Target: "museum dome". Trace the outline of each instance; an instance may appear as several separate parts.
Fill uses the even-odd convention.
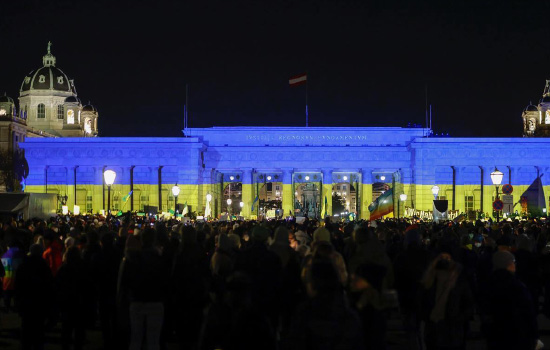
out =
[[[14,100],[10,97],[5,95],[4,96],[0,96],[0,103],[9,103],[14,104]]]
[[[93,105],[89,104],[88,104],[86,105],[82,108],[83,113],[85,111],[93,112],[96,112],[97,111],[95,107]]]
[[[73,96],[70,96],[66,98],[64,102],[67,103],[80,103],[80,101],[77,97]]]
[[[43,67],[34,70],[27,74],[22,83],[20,91],[22,93],[28,91],[45,90],[60,91],[64,92],[75,93],[72,83],[64,72],[60,69],[56,67],[56,58],[50,52],[51,43],[48,43],[48,50],[47,54],[43,56]]]
[[[526,112],[537,111],[537,112],[539,111],[537,107],[531,104],[530,104],[523,110]]]

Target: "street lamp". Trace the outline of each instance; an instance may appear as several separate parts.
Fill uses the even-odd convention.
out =
[[[176,218],[177,218],[177,204],[178,196],[180,192],[180,189],[178,185],[177,184],[173,186],[171,190],[173,195],[175,199],[175,210],[174,210]]]
[[[431,191],[434,197],[434,200],[437,199],[438,194],[440,189],[439,186],[435,185],[431,188]]]
[[[115,172],[112,170],[108,170],[104,172],[104,179],[105,183],[108,187],[108,201],[107,212],[110,213],[110,193],[111,187],[113,184],[115,180],[116,176],[116,172]]]
[[[499,185],[501,184],[503,177],[504,174],[501,172],[495,167],[495,170],[490,174],[491,180],[493,184],[496,188],[496,199],[499,199]],[[497,224],[499,221],[499,210],[496,210],[496,214]]]
[[[408,196],[404,193],[402,193],[401,195],[400,193],[399,199],[400,197],[400,201],[404,203],[406,201],[407,197]],[[398,206],[398,210],[399,212],[400,205],[399,203]],[[398,217],[399,219],[399,215],[398,213]]]
[[[228,198],[226,202],[227,204],[227,208],[228,214],[232,214],[231,213],[230,211],[232,202],[231,198]]]

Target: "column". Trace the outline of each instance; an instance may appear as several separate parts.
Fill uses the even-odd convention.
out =
[[[460,212],[465,212],[465,194],[464,181],[463,176],[464,168],[459,167],[455,166],[454,168],[455,176],[455,196],[454,209]]]
[[[361,193],[359,197],[360,204],[361,208],[361,219],[367,220],[371,217],[368,208],[372,201],[372,169],[362,169],[361,174]]]
[[[253,192],[254,194],[253,174],[252,169],[243,169],[242,174],[242,190],[241,194],[244,205],[241,211],[241,214],[244,218],[249,219],[251,215],[251,207],[254,199]]]
[[[294,198],[295,198],[293,186],[293,178],[292,180],[293,173],[293,169],[282,169],[282,181],[283,185],[282,192],[282,203],[283,217],[294,216]]]
[[[322,198],[322,206],[321,217],[332,216],[332,189],[333,185],[332,178],[332,169],[325,169],[321,171],[323,175]],[[326,201],[326,206],[324,205]]]

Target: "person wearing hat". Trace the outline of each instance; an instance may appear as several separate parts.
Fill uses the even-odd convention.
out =
[[[514,255],[508,251],[500,251],[493,254],[493,274],[488,305],[489,317],[486,323],[486,332],[488,349],[535,349],[537,344],[538,336],[537,314],[533,300],[526,286],[515,277],[516,266]]]

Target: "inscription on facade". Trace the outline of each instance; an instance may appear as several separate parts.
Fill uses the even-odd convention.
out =
[[[368,136],[364,135],[247,135],[245,140],[252,141],[366,141]]]

